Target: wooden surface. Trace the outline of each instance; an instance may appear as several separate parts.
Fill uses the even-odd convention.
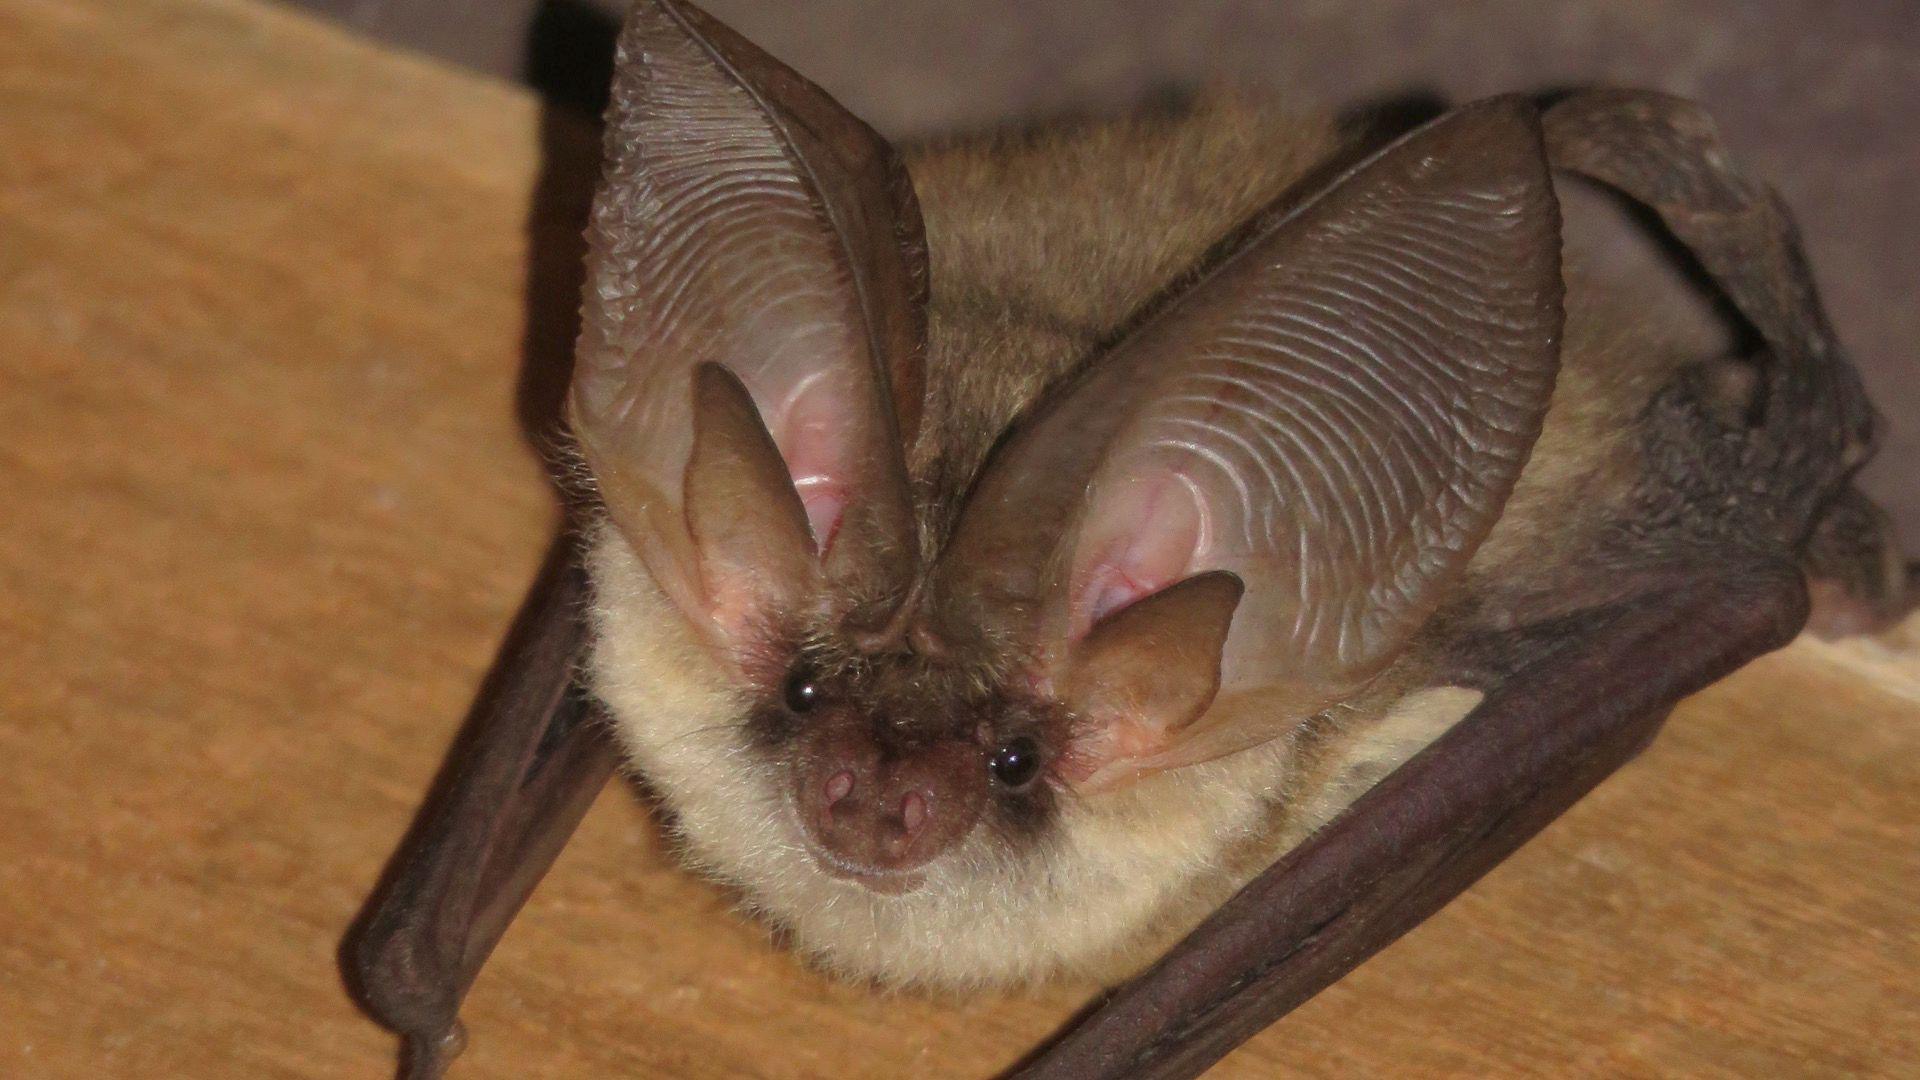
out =
[[[551,380],[521,375],[526,353],[548,362],[557,332],[550,294],[569,245],[552,221],[578,190],[552,163],[591,160],[591,140],[511,89],[375,50],[282,9],[224,0],[0,0],[0,862],[0,1077],[385,1076],[393,1042],[355,1011],[336,970],[335,948],[412,814],[556,520],[522,421],[549,401]],[[1920,1064],[1920,664],[1882,645],[1800,643],[1685,705],[1655,748],[1450,909],[1220,1066],[1221,1077],[1914,1075]],[[983,1076],[1047,1033],[1087,997],[1084,986],[960,1002],[874,994],[801,969],[719,893],[675,868],[636,795],[619,785],[607,791],[474,990],[462,1077]]]

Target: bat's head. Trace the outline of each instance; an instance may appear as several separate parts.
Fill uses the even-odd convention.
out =
[[[1402,140],[1291,213],[1262,220],[1247,245],[1068,384],[1056,388],[1004,439],[958,508],[918,505],[904,462],[921,414],[928,271],[913,189],[884,141],[812,86],[690,7],[639,3],[623,35],[608,136],[609,171],[593,215],[586,320],[572,400],[575,429],[609,516],[594,564],[599,619],[594,676],[643,772],[662,792],[692,853],[838,963],[870,973],[961,981],[1017,977],[1090,955],[1164,913],[1199,867],[1260,824],[1257,793],[1281,780],[1245,753],[1367,684],[1400,653],[1490,528],[1531,446],[1554,381],[1560,313],[1556,217],[1533,110],[1515,99],[1469,107]]]

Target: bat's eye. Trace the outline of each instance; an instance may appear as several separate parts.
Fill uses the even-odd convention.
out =
[[[989,763],[989,769],[994,779],[1007,788],[1017,791],[1025,788],[1033,782],[1039,774],[1041,765],[1040,747],[1030,738],[1022,736],[1010,740],[996,749]]]
[[[815,681],[812,672],[801,667],[790,674],[785,686],[784,695],[787,708],[797,714],[810,712],[818,702],[820,695],[819,687]]]

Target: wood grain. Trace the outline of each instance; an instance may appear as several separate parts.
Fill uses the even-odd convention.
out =
[[[521,367],[553,333],[526,295],[553,257],[542,158],[592,141],[515,90],[372,48],[277,7],[225,0],[0,0],[0,690],[0,1076],[380,1077],[393,1042],[356,1012],[335,967],[338,942],[409,819],[555,526],[554,506],[523,423],[541,392]],[[1683,706],[1652,750],[1432,922],[1224,1062],[1217,1075],[1898,1076],[1920,1069],[1920,666],[1910,640],[1885,644],[1797,644]],[[457,1076],[981,1076],[1010,1061],[1086,1000],[1085,986],[963,1001],[880,995],[802,969],[721,893],[676,869],[636,792],[609,788],[480,979],[466,1011],[475,1041]]]

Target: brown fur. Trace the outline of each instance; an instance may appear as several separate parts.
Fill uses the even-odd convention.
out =
[[[798,947],[836,969],[902,983],[1004,983],[1071,971],[1112,979],[1138,967],[1284,850],[1460,717],[1475,699],[1464,691],[1432,687],[1428,659],[1456,625],[1443,619],[1409,655],[1353,701],[1302,721],[1289,736],[1225,759],[1164,773],[1107,794],[1061,797],[1053,828],[1035,840],[985,828],[932,868],[922,889],[889,899],[817,872],[787,822],[781,780],[752,751],[746,718],[762,707],[766,687],[733,687],[671,612],[616,529],[601,529],[592,564],[597,584],[595,686],[612,708],[635,764],[666,797],[689,855],[794,934]],[[938,548],[994,440],[1048,388],[1097,352],[1255,212],[1356,150],[1356,140],[1325,121],[1298,118],[1239,99],[1219,98],[1178,113],[932,146],[910,157],[933,257],[928,397],[922,431],[907,458],[929,550]],[[1655,333],[1625,305],[1577,282],[1571,290],[1563,369],[1544,433],[1503,517],[1466,574],[1447,619],[1481,618],[1550,599],[1630,504],[1642,468],[1638,422],[1652,395],[1697,355],[1684,340]],[[832,666],[831,634],[802,630],[822,641],[823,661]],[[981,687],[998,679],[984,660]]]

